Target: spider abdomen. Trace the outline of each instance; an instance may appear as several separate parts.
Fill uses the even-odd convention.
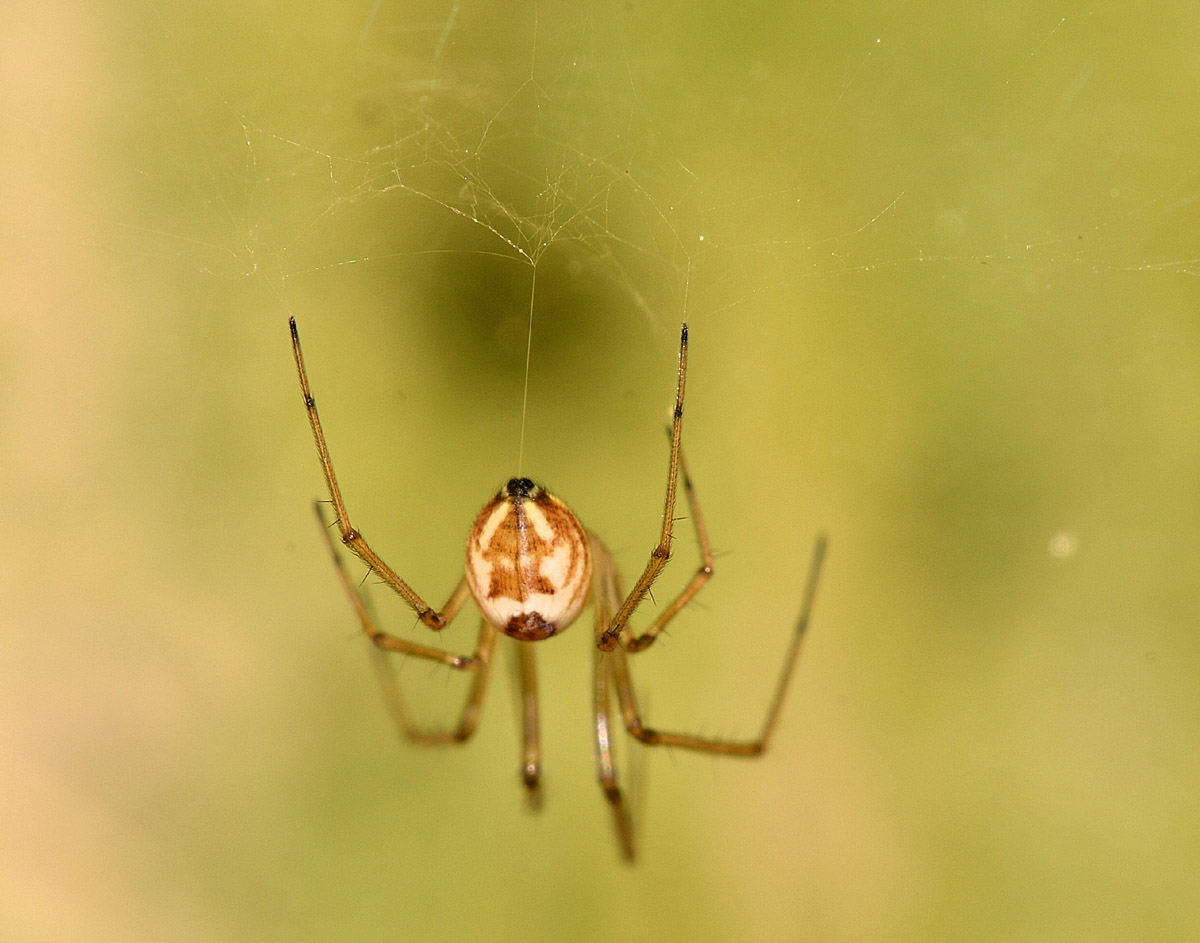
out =
[[[471,528],[466,555],[466,572],[469,589],[480,611],[491,625],[513,638],[528,641],[544,639],[565,629],[578,615],[587,599],[592,569],[588,539],[580,522],[564,503],[527,478],[513,478],[482,509]]]

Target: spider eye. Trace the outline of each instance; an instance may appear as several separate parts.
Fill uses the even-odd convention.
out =
[[[508,497],[513,498],[527,498],[533,495],[537,488],[534,482],[528,478],[513,478],[508,481],[504,490]]]

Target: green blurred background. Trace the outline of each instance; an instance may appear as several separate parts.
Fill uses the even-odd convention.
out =
[[[1192,940],[1200,936],[1200,640],[1200,121],[1200,13],[1194,3],[836,4],[546,3],[9,3],[0,12],[0,932],[8,940]],[[285,322],[295,315],[353,519],[391,563],[436,603],[455,585],[469,521],[518,463],[526,329],[537,274],[523,471],[551,484],[634,572],[655,540],[679,320],[693,327],[686,447],[718,556],[717,577],[662,644],[636,659],[638,686],[653,724],[728,737],[755,731],[793,618],[814,534],[827,530],[832,544],[809,643],[771,755],[749,763],[620,747],[625,770],[642,783],[639,867],[620,865],[591,762],[588,622],[541,647],[547,806],[536,818],[523,810],[506,650],[479,735],[466,749],[423,750],[397,742],[309,507],[323,490],[291,363]],[[401,674],[429,722],[453,716],[463,680],[413,662]],[[662,587],[680,586],[697,559],[686,536]],[[376,591],[387,625],[408,633],[413,618]],[[467,618],[445,641],[466,651],[475,627]]]

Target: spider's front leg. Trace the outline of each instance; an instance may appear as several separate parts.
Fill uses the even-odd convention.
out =
[[[627,645],[631,640],[627,626],[634,612],[649,593],[652,585],[670,559],[678,476],[681,462],[680,452],[687,366],[688,328],[685,322],[681,328],[677,387],[671,429],[671,441],[666,493],[660,537],[642,574],[605,629],[598,634],[597,645],[602,651],[610,652],[621,642]],[[698,583],[679,605],[680,609],[691,598],[707,578],[707,574],[693,581]],[[647,647],[662,627],[658,626],[641,647]],[[711,572],[711,559],[706,564]]]
[[[686,374],[688,333],[686,323],[682,328],[679,361],[679,376],[672,423],[667,429],[670,445],[667,490],[660,539],[641,578],[623,602],[612,620],[598,636],[597,645],[601,650],[611,651],[618,643],[630,653],[640,652],[651,646],[665,627],[702,589],[714,573],[714,559],[696,494],[681,447],[682,422]],[[634,636],[629,627],[629,620],[670,558],[678,483],[680,476],[701,555],[700,566],[686,585],[642,634]]]
[[[707,583],[714,572],[714,559],[693,483],[690,477],[682,451],[679,452],[679,473],[682,477],[685,496],[687,500],[701,555],[701,563],[689,582],[663,610],[647,630],[635,638],[626,624],[621,637],[621,646],[631,653],[637,653],[651,646],[662,631],[687,605]]]
[[[469,593],[465,577],[440,611],[432,609],[369,545],[363,536],[352,525],[338,484],[305,368],[295,317],[289,320],[293,351],[305,406],[332,504],[336,515],[336,523],[343,543],[353,551],[371,570],[379,575],[413,610],[424,625],[434,630],[442,630],[458,614]]]

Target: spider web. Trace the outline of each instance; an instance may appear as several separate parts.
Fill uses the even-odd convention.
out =
[[[694,177],[667,150],[653,124],[642,111],[627,61],[597,49],[621,39],[601,13],[590,12],[581,23],[535,6],[518,15],[519,23],[490,20],[481,9],[468,14],[454,3],[441,21],[388,23],[388,7],[379,5],[368,19],[356,52],[361,72],[352,95],[327,92],[338,112],[328,127],[285,131],[239,112],[251,183],[240,216],[275,218],[280,205],[297,209],[268,246],[255,231],[255,270],[266,256],[282,284],[317,278],[334,267],[385,265],[443,254],[479,255],[523,269],[525,282],[557,246],[588,253],[633,306],[654,322],[665,308],[674,316],[687,311],[686,291],[701,237],[688,229]],[[510,41],[509,57],[479,46],[498,34]],[[342,255],[335,249],[340,236],[353,239],[357,249]],[[401,66],[415,60],[423,65],[408,76]],[[381,215],[393,221],[380,232]]]
[[[911,869],[874,852],[899,846],[874,788],[903,772],[936,796],[977,766],[942,834],[960,834],[969,798],[1013,809],[978,783],[1031,783],[1015,828],[943,864],[954,887],[963,859],[991,889],[1010,860],[1049,860],[1039,838],[1084,815],[1147,844],[1096,849],[1120,889],[1137,870],[1146,914],[1190,895],[1165,848],[1192,805],[1171,790],[1196,772],[1163,752],[1099,766],[1116,744],[1175,742],[1174,757],[1192,757],[1195,660],[1195,475],[1200,393],[1196,5],[1103,2],[801,4],[369,2],[44,5],[14,1],[2,13],[0,186],[3,485],[9,540],[0,585],[9,621],[0,687],[19,772],[13,814],[54,801],[14,829],[19,862],[84,859],[87,867],[7,883],[4,902],[44,939],[79,935],[56,915],[133,939],[194,922],[198,939],[254,915],[265,849],[292,847],[291,802],[379,811],[396,798],[377,730],[347,735],[317,704],[361,694],[363,717],[381,714],[352,654],[335,691],[312,691],[312,661],[328,655],[328,637],[295,626],[348,616],[302,506],[320,487],[287,353],[286,316],[298,318],[348,504],[379,550],[437,605],[449,590],[468,517],[516,459],[532,311],[527,470],[558,488],[634,573],[654,537],[679,320],[693,325],[687,445],[721,574],[677,633],[660,641],[672,671],[638,676],[656,721],[718,737],[752,734],[762,682],[772,671],[814,531],[831,532],[828,604],[841,621],[812,640],[826,648],[816,691],[848,753],[828,747],[837,831],[812,845],[836,860],[829,898],[848,938],[901,934],[921,899],[932,927],[957,912]],[[279,749],[307,735],[358,754],[332,795],[310,796],[305,762]],[[546,652],[547,704],[578,706],[571,730],[587,726],[577,645]],[[446,774],[436,784],[472,836],[496,825],[474,782]],[[749,867],[737,899],[792,902],[794,873]],[[752,816],[793,804],[794,768],[781,756]],[[340,863],[393,860],[365,813]],[[177,893],[141,926],[119,919],[170,871]],[[301,553],[325,583],[321,617],[295,585]],[[241,936],[287,933],[308,911],[284,905]],[[1154,689],[1132,687],[1141,652],[1161,652]],[[581,737],[553,763],[567,777],[591,762]],[[766,908],[739,915],[739,936],[770,938]],[[194,827],[205,820],[244,826],[237,848]],[[409,662],[403,678],[446,692],[446,675]],[[489,911],[481,934],[517,936],[523,924]],[[1081,882],[1066,890],[1093,920],[1095,895]],[[970,753],[1020,742],[1030,757]],[[693,567],[684,535],[672,579]],[[1079,745],[1075,769],[1061,764],[1060,743]],[[1083,826],[1061,844],[1092,850]],[[80,626],[87,643],[49,649]],[[781,736],[810,722],[786,711]],[[1084,801],[1051,804],[1065,783]],[[439,921],[464,898],[438,898]],[[503,723],[497,764],[512,758]],[[888,767],[900,743],[913,765]]]

